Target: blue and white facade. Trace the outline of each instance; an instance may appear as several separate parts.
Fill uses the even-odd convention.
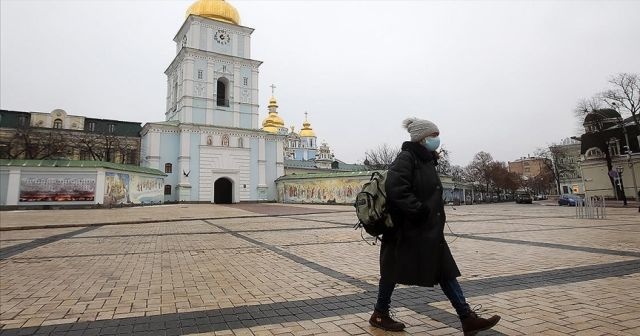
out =
[[[142,129],[141,154],[141,165],[166,171],[165,201],[192,201],[225,203],[276,199],[275,179],[284,175],[284,148],[285,136],[262,131],[259,124],[258,82],[260,61],[251,59],[251,35],[254,29],[195,15],[189,15],[175,37],[177,55],[165,72],[167,76],[167,92],[165,122],[147,123]]]

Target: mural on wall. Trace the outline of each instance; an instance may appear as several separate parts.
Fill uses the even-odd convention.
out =
[[[115,204],[128,203],[130,202],[129,193],[129,174],[106,172],[105,175],[105,181],[104,204]]]
[[[72,175],[58,174],[54,175],[36,174],[22,174],[20,181],[19,202],[90,202],[95,200],[96,175]]]
[[[355,196],[360,190],[362,186],[368,179],[326,179],[308,180],[288,181],[278,184],[279,200],[283,200],[286,203],[327,203],[352,204],[355,200]]]
[[[132,175],[130,179],[129,189],[130,195],[130,201],[133,203],[162,203],[164,199],[164,182],[162,178],[140,177],[142,176]]]
[[[354,204],[357,193],[361,191],[363,184],[370,180],[370,175],[368,172],[359,176],[337,177],[328,178],[324,177],[316,178],[292,178],[276,181],[278,196],[277,201],[285,203],[318,203],[341,204]],[[443,199],[446,203],[459,204],[466,202],[470,194],[466,191],[464,186],[445,181],[443,181]]]

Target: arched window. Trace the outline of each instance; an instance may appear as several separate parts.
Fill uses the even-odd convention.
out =
[[[165,173],[172,173],[172,164],[170,163],[166,163],[165,166]]]
[[[53,128],[60,129],[62,128],[62,120],[60,119],[55,119],[53,123]]]
[[[222,137],[222,146],[227,147],[229,147],[229,136],[228,134],[224,134]]]
[[[586,151],[585,155],[586,159],[604,158],[604,154],[603,153],[599,148],[595,147],[593,147]]]
[[[239,148],[243,148],[244,146],[244,142],[242,137],[239,137],[238,140],[237,145]]]
[[[229,82],[227,78],[222,77],[217,80],[217,89],[216,94],[217,92],[216,100],[217,106],[224,106],[228,107],[229,105],[228,92],[229,94],[228,89]]]
[[[610,156],[619,156],[620,154],[620,141],[616,138],[611,138],[608,142]]]

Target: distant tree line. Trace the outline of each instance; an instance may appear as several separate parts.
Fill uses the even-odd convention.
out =
[[[102,161],[130,164],[139,164],[139,154],[140,142],[139,137],[128,137],[106,133],[93,133],[80,130],[56,129],[34,127],[27,125],[13,129],[4,129],[0,135],[0,158],[9,159],[29,159],[34,160],[57,159],[64,159]]]
[[[555,170],[551,160],[552,154],[549,150],[539,150],[537,154],[545,163],[541,168],[540,173],[533,177],[527,178],[517,173],[509,171],[507,163],[494,160],[490,153],[483,151],[476,153],[471,162],[464,167],[452,164],[450,160],[450,151],[443,146],[439,152],[438,164],[436,168],[439,174],[450,176],[455,183],[464,183],[473,187],[475,193],[478,193],[483,200],[501,200],[505,194],[513,196],[519,190],[537,194],[549,194],[555,181],[560,179],[556,175],[561,173]],[[400,148],[391,146],[387,144],[383,144],[374,149],[366,151],[364,165],[367,169],[380,170],[388,169],[400,151]]]

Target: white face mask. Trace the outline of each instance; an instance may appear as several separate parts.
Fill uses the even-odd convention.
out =
[[[440,140],[439,136],[434,136],[436,137],[426,137],[424,140],[423,145],[430,151],[434,151],[438,148],[440,144]]]

